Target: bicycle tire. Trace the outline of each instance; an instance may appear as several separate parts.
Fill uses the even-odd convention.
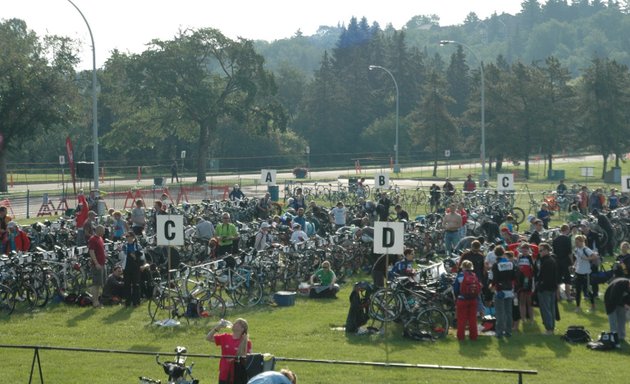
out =
[[[158,321],[165,318],[172,319],[173,317],[174,311],[177,312],[177,306],[174,299],[167,294],[163,295],[154,296],[148,303],[148,312],[152,322]]]
[[[524,222],[526,217],[525,213],[523,209],[519,207],[513,207],[511,210],[511,214],[514,218],[516,223],[520,224]]]
[[[443,338],[448,335],[449,327],[449,323],[448,316],[440,309],[436,307],[431,307],[423,310],[407,324],[411,327],[413,327],[414,331],[431,334],[432,338]]]
[[[224,300],[219,296],[215,294],[210,294],[212,295],[207,295],[197,300],[197,312],[200,317],[209,319],[211,321],[224,318],[226,314],[227,310],[227,306]]]
[[[15,296],[13,291],[8,287],[4,285],[0,285],[0,319],[8,318],[13,312],[15,308]]]
[[[252,307],[260,303],[262,299],[263,294],[263,290],[261,284],[257,280],[251,279],[248,281],[243,281],[235,287],[232,293],[235,302],[239,305],[245,307]]]
[[[388,322],[396,320],[402,314],[402,303],[400,297],[395,292],[388,288],[381,288],[373,294],[370,300],[369,311],[370,317],[379,321]]]

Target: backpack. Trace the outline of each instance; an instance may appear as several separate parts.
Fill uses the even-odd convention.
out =
[[[601,332],[600,336],[598,340],[587,343],[587,348],[594,350],[611,350],[616,348],[619,344],[619,338],[617,333],[609,332]]]
[[[481,290],[481,285],[477,276],[474,272],[466,271],[462,273],[464,276],[460,286],[460,295],[467,299],[474,299],[478,297]]]
[[[586,343],[591,341],[591,337],[589,331],[584,328],[584,326],[579,326],[573,325],[568,327],[566,332],[562,337],[563,340],[573,343]]]

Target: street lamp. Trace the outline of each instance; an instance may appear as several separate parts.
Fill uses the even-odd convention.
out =
[[[396,109],[395,132],[395,156],[394,173],[400,173],[399,158],[399,150],[398,146],[399,138],[399,91],[397,83],[395,78],[391,72],[387,69],[381,66],[375,65],[370,65],[368,70],[380,69],[388,73],[392,79],[394,83],[396,91]]]
[[[84,21],[88,29],[92,45],[92,58],[93,62],[92,77],[92,100],[93,134],[93,153],[94,165],[93,169],[94,185],[94,189],[98,191],[99,187],[99,170],[98,147],[98,135],[97,112],[97,88],[96,65],[95,44],[91,28],[86,18],[82,12],[72,0],[67,0],[80,14]]]
[[[485,146],[485,85],[483,65],[483,61],[479,60],[479,59],[474,50],[467,45],[453,40],[441,40],[439,44],[443,46],[450,44],[457,44],[462,46],[470,51],[480,64],[481,84],[481,148],[482,170],[480,181],[481,185],[486,179],[486,174],[485,159],[486,161]]]

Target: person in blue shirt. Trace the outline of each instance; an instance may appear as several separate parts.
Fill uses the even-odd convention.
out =
[[[414,272],[413,268],[414,258],[414,250],[410,248],[406,248],[403,253],[404,258],[401,260],[395,263],[392,269],[389,274],[389,279],[392,280],[396,277],[403,276],[413,276]]]
[[[619,204],[619,198],[616,194],[617,189],[613,188],[612,188],[610,194],[608,198],[608,209],[611,210],[618,208]]]
[[[537,214],[537,218],[543,222],[543,227],[544,229],[548,229],[549,225],[550,220],[551,222],[551,213],[548,209],[548,205],[546,203],[542,203],[540,211]]]

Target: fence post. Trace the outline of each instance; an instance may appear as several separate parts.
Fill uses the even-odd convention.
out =
[[[30,191],[31,190],[27,189],[26,194],[26,217],[27,219],[30,218]]]
[[[35,362],[37,361],[38,371],[39,369],[40,383],[42,384],[44,383],[43,376],[40,359],[39,354],[39,348],[35,347],[34,350],[34,354],[32,362],[30,375],[29,378],[29,384],[31,384],[33,379],[33,375],[35,366]]]

